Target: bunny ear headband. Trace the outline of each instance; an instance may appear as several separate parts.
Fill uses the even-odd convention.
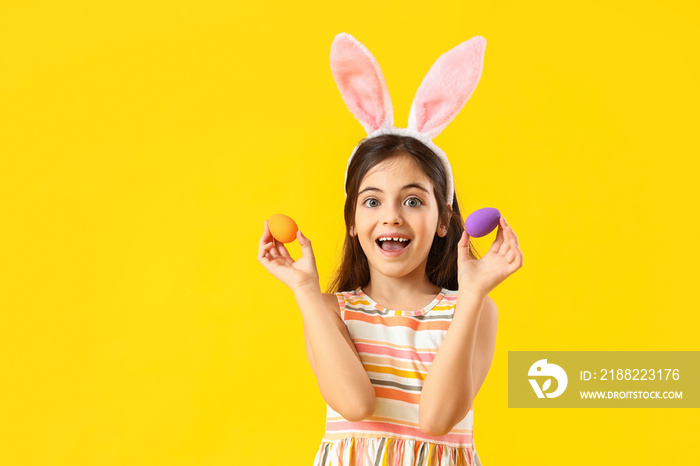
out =
[[[447,203],[451,205],[454,194],[454,183],[450,164],[444,152],[431,142],[457,115],[471,96],[478,83],[482,73],[486,40],[480,36],[475,36],[446,52],[437,59],[424,78],[417,92],[410,109],[407,128],[397,128],[393,126],[393,109],[388,89],[378,62],[365,46],[347,33],[340,33],[333,40],[330,57],[331,71],[345,104],[367,132],[367,139],[385,134],[393,134],[413,137],[421,141],[437,154],[443,163],[447,176]],[[348,162],[348,167],[357,149],[359,144],[353,151]],[[347,168],[344,179],[347,185]]]

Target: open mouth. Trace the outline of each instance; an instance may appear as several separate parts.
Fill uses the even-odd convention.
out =
[[[409,245],[411,241],[410,239],[404,240],[383,240],[377,239],[376,242],[379,247],[383,250],[389,252],[396,252],[400,251],[404,249]]]

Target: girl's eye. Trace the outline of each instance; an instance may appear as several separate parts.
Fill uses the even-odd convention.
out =
[[[412,207],[416,207],[422,204],[422,201],[420,199],[413,197],[415,198],[410,198],[406,201],[408,202],[413,201],[417,203],[414,205],[412,205]]]
[[[374,205],[370,205],[370,207],[376,207],[376,205],[378,205],[378,201],[376,199],[372,198],[369,198],[365,200],[363,204],[368,204],[366,203],[374,201],[376,204]]]

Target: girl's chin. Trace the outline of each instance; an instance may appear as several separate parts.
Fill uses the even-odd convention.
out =
[[[413,276],[416,272],[417,268],[411,265],[398,261],[388,262],[379,263],[374,262],[370,266],[370,275],[374,280],[381,276],[385,279],[404,279]]]

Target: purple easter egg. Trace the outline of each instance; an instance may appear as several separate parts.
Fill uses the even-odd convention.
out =
[[[487,207],[475,211],[468,216],[465,222],[465,228],[468,234],[472,237],[481,237],[486,235],[495,229],[498,225],[501,215],[499,211],[495,208]]]

